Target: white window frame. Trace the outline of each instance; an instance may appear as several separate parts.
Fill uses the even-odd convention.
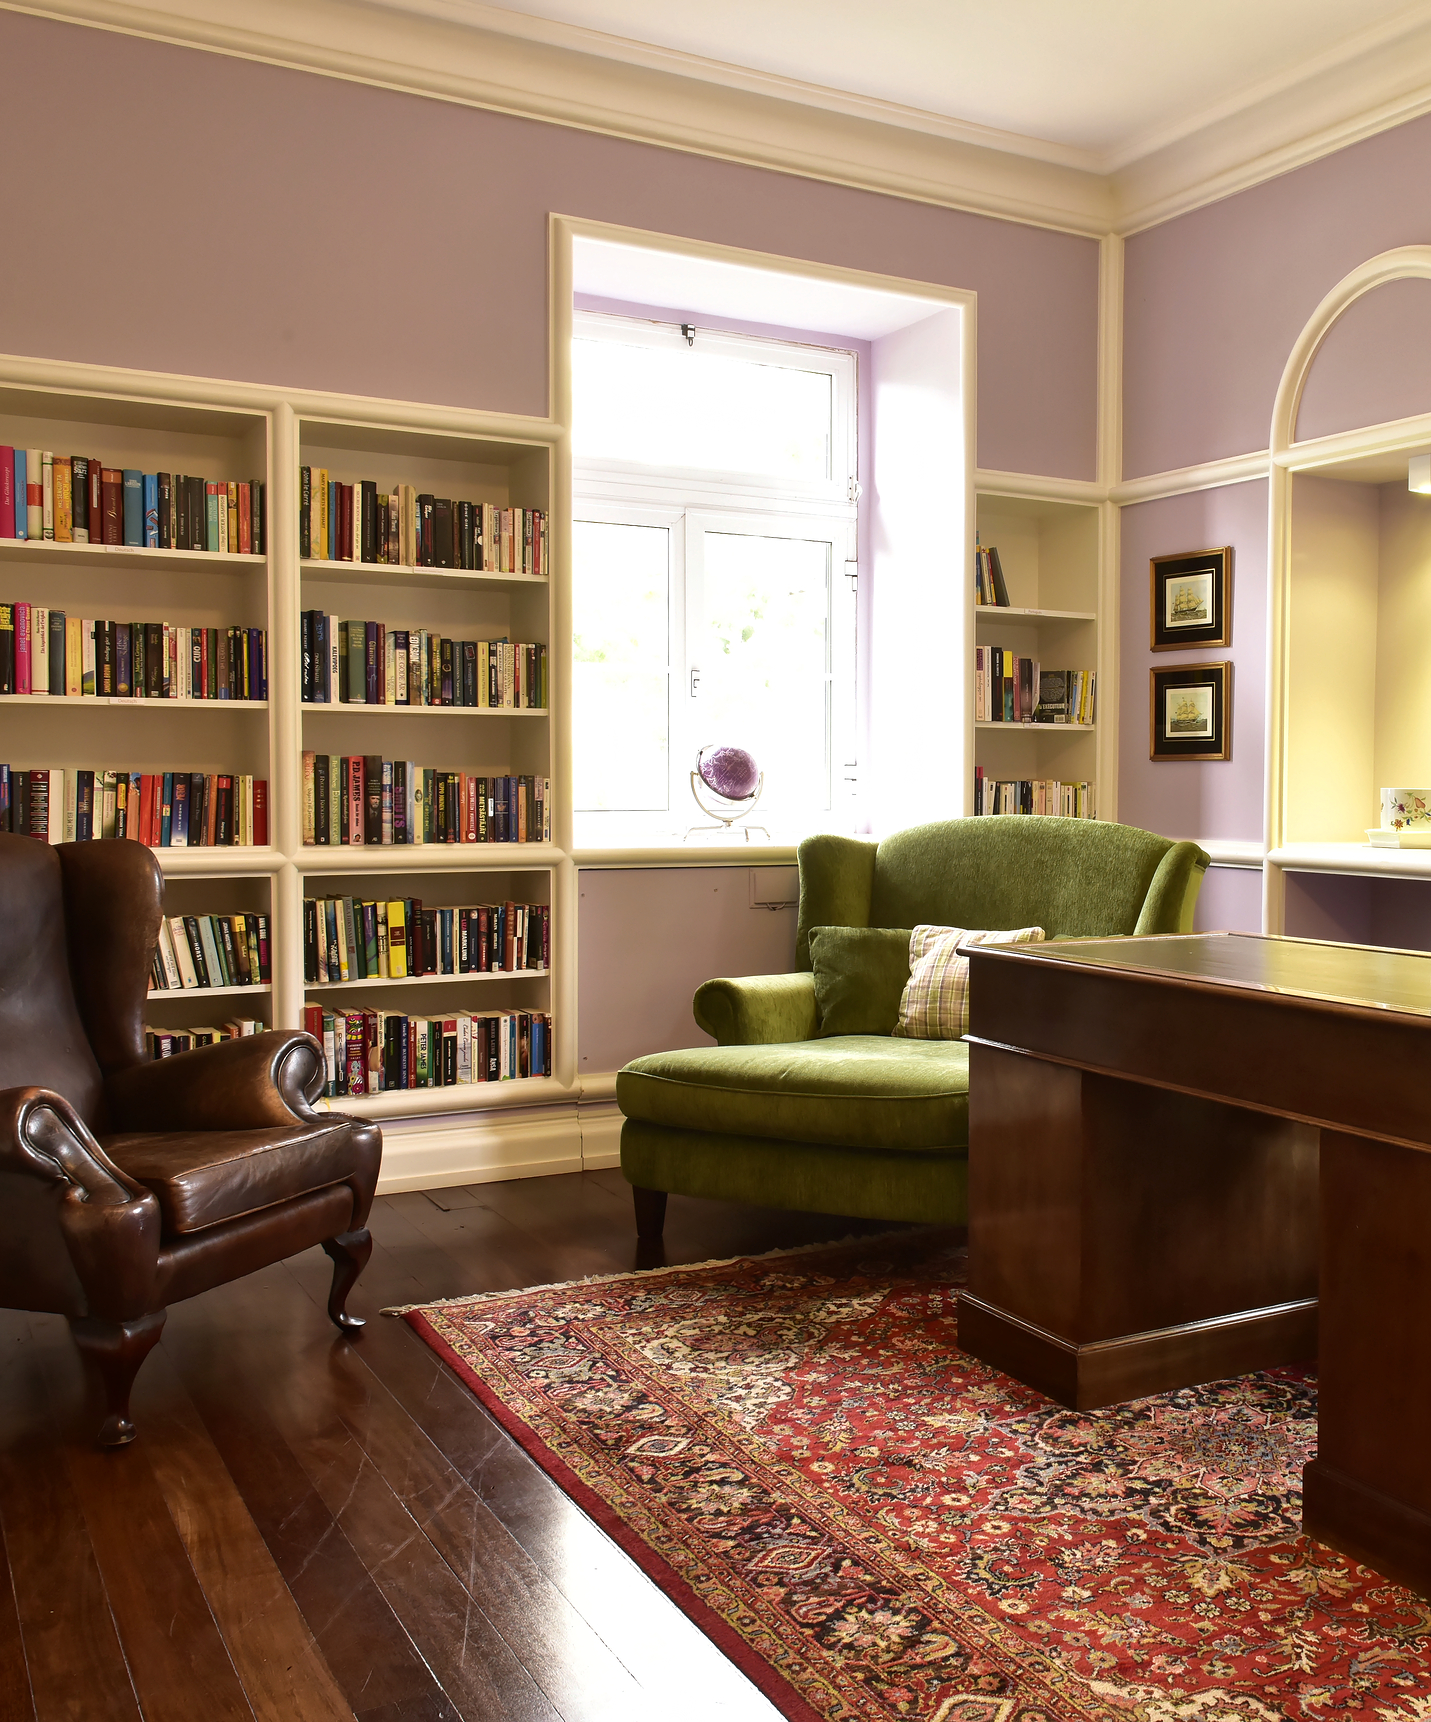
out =
[[[690,793],[689,776],[697,748],[714,739],[701,733],[698,692],[693,697],[691,671],[698,670],[703,534],[710,530],[823,540],[830,544],[830,596],[826,660],[828,808],[821,811],[782,806],[777,797],[764,798],[751,820],[768,827],[775,842],[787,842],[814,829],[852,830],[855,820],[858,684],[857,663],[858,374],[855,353],[696,329],[701,346],[742,358],[793,363],[829,375],[833,379],[830,469],[823,481],[774,481],[764,475],[648,466],[640,463],[578,458],[573,463],[574,518],[578,521],[665,527],[669,533],[668,753],[669,805],[663,812],[576,811],[582,841],[621,846],[678,842],[688,828],[705,822]],[[688,345],[680,326],[578,311],[573,336],[671,347]]]

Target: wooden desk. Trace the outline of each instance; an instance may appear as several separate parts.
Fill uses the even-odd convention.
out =
[[[1431,1596],[1431,956],[1233,933],[971,949],[969,1288],[960,1305],[963,1348],[1067,1405],[1086,1408],[1319,1356],[1320,1453],[1305,1469],[1304,1526],[1308,1534]]]

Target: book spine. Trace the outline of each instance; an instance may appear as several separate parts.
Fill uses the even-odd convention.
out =
[[[42,540],[44,536],[44,506],[43,451],[37,448],[25,450],[25,494],[27,527],[26,536],[32,540]]]
[[[53,451],[41,450],[41,529],[38,536],[47,541],[54,541],[54,522]]]
[[[144,527],[144,473],[134,469],[123,469],[122,474],[122,542],[127,547],[141,547],[145,544]]]
[[[0,444],[0,538],[12,539],[16,538],[15,482],[16,478],[15,461],[16,452],[12,446]]]
[[[54,534],[56,542],[73,542],[72,466],[69,457],[55,457],[53,464],[54,514]]]
[[[143,542],[146,547],[159,548],[161,544],[159,526],[159,478],[157,474],[144,474],[142,480],[143,522]]]

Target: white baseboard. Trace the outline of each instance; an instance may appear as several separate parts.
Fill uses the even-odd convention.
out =
[[[619,1166],[622,1114],[613,1102],[602,1104],[582,1104],[579,1110],[582,1166],[585,1171]]]
[[[519,1113],[496,1111],[454,1117],[383,1120],[383,1167],[377,1188],[380,1194],[534,1177],[619,1166],[622,1115],[612,1101],[552,1106]]]
[[[500,1114],[474,1115],[429,1126],[422,1120],[385,1120],[383,1164],[378,1186],[379,1194],[575,1172],[583,1169],[582,1138],[576,1107],[567,1105],[524,1115]]]

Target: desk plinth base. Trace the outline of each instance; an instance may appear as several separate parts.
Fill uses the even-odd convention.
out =
[[[1026,1322],[965,1292],[959,1300],[958,1322],[960,1348],[1074,1410],[1090,1410],[1195,1384],[1305,1361],[1317,1353],[1318,1304],[1312,1299],[1162,1329],[1080,1344]]]
[[[1286,1119],[1115,1077],[973,1039],[970,1052],[969,1285],[959,1315],[961,1348],[1075,1409],[1086,1409],[1313,1358],[1317,1355],[1318,1131]]]

